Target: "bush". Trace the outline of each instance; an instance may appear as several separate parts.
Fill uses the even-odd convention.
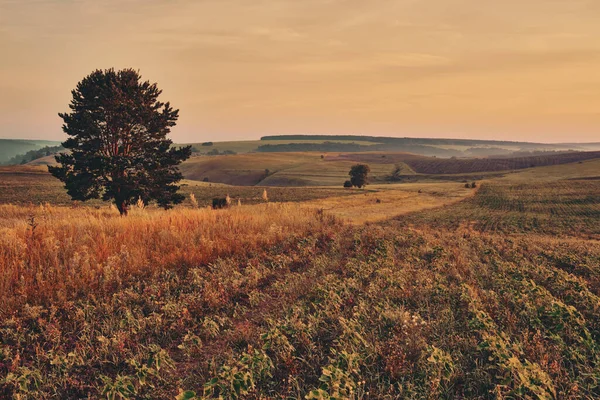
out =
[[[350,180],[346,180],[344,183],[344,188],[352,188],[353,186],[351,181]]]

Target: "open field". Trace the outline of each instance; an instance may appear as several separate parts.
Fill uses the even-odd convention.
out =
[[[60,188],[43,170],[27,167],[0,170],[1,189],[1,196],[21,205],[0,205],[0,398],[37,398],[208,399],[212,398],[275,399],[489,399],[494,398],[591,399],[600,397],[600,229],[599,160],[527,169],[480,182],[476,190],[457,182],[412,183],[369,186],[366,191],[331,188],[268,188],[269,197],[286,203],[259,204],[263,189],[187,181],[184,190],[195,192],[202,203],[217,195],[244,196],[243,206],[217,211],[191,209],[188,203],[173,210],[134,209],[126,219],[107,208],[27,205],[43,193],[60,204]]]
[[[465,199],[476,194],[476,189],[466,188],[460,184],[453,182],[449,183],[424,183],[370,186],[369,190],[354,196],[330,197],[307,201],[302,204],[303,206],[321,210],[340,219],[345,222],[358,225],[370,222],[380,222],[401,215],[449,205]]]
[[[455,158],[451,159],[443,158],[426,157],[412,154],[394,153],[390,154],[378,153],[351,153],[328,157],[330,161],[346,160],[354,162],[369,163],[383,163],[380,159],[383,154],[388,163],[404,162],[415,172],[421,174],[459,174],[484,172],[507,171],[551,165],[565,164],[599,158],[600,152],[570,152],[564,153],[533,156],[493,158],[469,158],[461,159]]]
[[[376,182],[384,182],[388,179],[396,165],[402,166],[402,180],[409,181],[434,180],[452,180],[457,181],[485,179],[517,170],[550,165],[559,165],[599,158],[600,152],[576,152],[512,158],[490,158],[444,159],[397,152],[339,153],[325,153],[305,152],[303,153],[256,153],[235,155],[194,157],[183,164],[181,169],[187,179],[200,181],[205,180],[241,186],[259,185],[264,186],[341,186],[348,177],[348,172],[351,166],[357,163],[367,163],[371,168],[372,179]]]
[[[540,155],[530,155],[494,157],[441,158],[396,151],[342,152],[308,152],[260,153],[246,153],[231,155],[207,156],[194,156],[181,165],[181,169],[186,179],[238,186],[267,186],[288,187],[311,186],[341,186],[348,177],[348,170],[357,163],[366,163],[370,165],[372,181],[381,183],[388,181],[396,165],[401,168],[400,179],[403,182],[436,181],[468,181],[495,178],[500,175],[524,169],[586,161],[600,157],[600,152],[581,152],[547,153]],[[53,155],[29,162],[29,166],[44,166],[54,164]],[[246,145],[251,142],[230,142]],[[217,148],[225,142],[211,146]]]
[[[45,167],[17,166],[0,167],[0,204],[19,204],[24,205],[46,203],[57,205],[74,205],[63,188],[61,182],[50,175]],[[262,203],[263,187],[239,186],[183,180],[181,192],[189,198],[182,205],[190,208],[189,194],[194,193],[200,206],[207,206],[212,204],[212,199],[216,197],[225,197],[228,193],[235,202],[239,199],[243,205]],[[316,188],[279,187],[267,188],[269,199],[274,202],[295,202],[334,196],[343,196],[356,194],[355,191],[346,190],[339,186],[335,188],[322,187]],[[107,203],[97,200],[80,204],[96,207],[108,207]]]

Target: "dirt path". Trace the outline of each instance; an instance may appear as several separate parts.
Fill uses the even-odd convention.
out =
[[[463,183],[456,182],[446,182],[442,183],[424,183],[389,185],[369,186],[365,193],[351,196],[333,197],[304,202],[301,206],[322,209],[326,212],[334,215],[351,224],[359,225],[369,222],[376,222],[392,218],[399,215],[439,207],[457,202],[475,194],[477,189],[465,188]]]

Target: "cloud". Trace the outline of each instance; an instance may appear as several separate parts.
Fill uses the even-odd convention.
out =
[[[417,127],[421,131],[460,121],[468,126],[486,128],[500,121],[513,120],[539,133],[548,128],[541,116],[554,115],[553,126],[566,126],[560,119],[595,130],[600,124],[598,116],[589,112],[600,103],[600,78],[597,73],[600,68],[600,5],[588,0],[505,0],[497,3],[474,0],[194,0],[0,0],[0,71],[0,119],[17,114],[24,117],[10,123],[25,133],[45,124],[60,132],[55,113],[65,109],[71,87],[94,68],[133,66],[140,69],[145,78],[157,81],[168,98],[182,111],[181,132],[244,132],[255,137],[277,124],[280,132],[352,126],[366,133],[375,126]]]

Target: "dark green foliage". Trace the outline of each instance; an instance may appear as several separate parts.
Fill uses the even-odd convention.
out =
[[[323,143],[298,143],[276,144],[267,144],[258,146],[257,151],[260,152],[307,152],[314,151],[337,152],[350,152],[369,151],[372,146],[364,146],[354,143],[325,142]]]
[[[346,180],[344,183],[344,188],[349,188],[353,187],[352,182],[350,180]]]
[[[58,114],[64,121],[63,129],[70,137],[61,145],[72,152],[58,155],[55,160],[62,165],[48,167],[50,172],[64,183],[69,195],[74,200],[84,201],[97,198],[114,201],[121,214],[126,214],[129,205],[139,199],[147,203],[154,200],[161,207],[167,208],[182,201],[184,197],[176,192],[180,189],[177,183],[183,178],[177,166],[191,155],[191,147],[171,148],[172,142],[167,135],[178,119],[178,110],[173,109],[170,104],[157,101],[161,91],[149,81],[142,82],[139,73],[132,69],[116,70],[95,71],[83,79],[72,92],[73,98],[70,105],[71,112]]]
[[[212,156],[215,155],[233,155],[238,154],[234,151],[230,150],[224,150],[221,152],[217,149],[215,148],[205,154]]]
[[[209,147],[212,146],[213,146],[213,142],[212,141],[210,142],[204,142],[200,145],[205,146]]]
[[[354,187],[362,188],[368,184],[368,175],[370,171],[370,167],[365,164],[357,164],[351,168],[349,174],[351,178],[350,181]]]

